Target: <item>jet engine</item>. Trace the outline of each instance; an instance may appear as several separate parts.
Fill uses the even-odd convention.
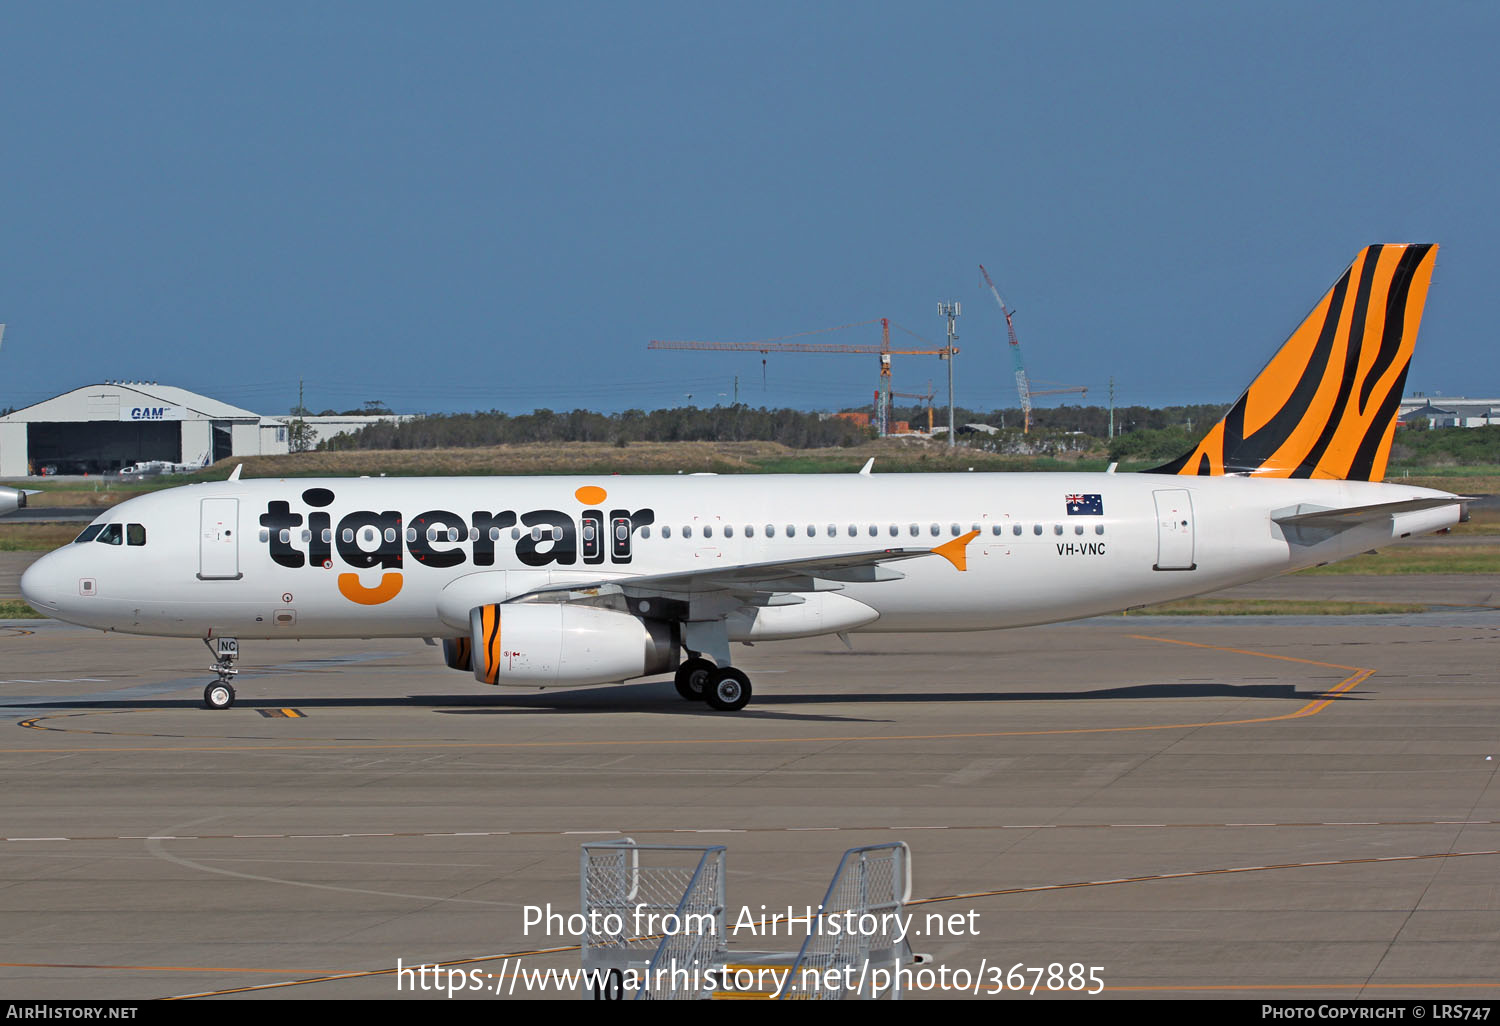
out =
[[[468,672],[472,670],[472,646],[471,639],[467,636],[456,638],[447,638],[443,640],[443,651],[446,664],[449,668]]]
[[[27,506],[27,491],[0,486],[0,516]]]
[[[471,610],[472,664],[475,676],[481,683],[518,686],[548,686],[598,684],[672,671],[677,665],[677,639],[670,624],[640,618],[625,612],[597,607],[551,602],[484,605]]]

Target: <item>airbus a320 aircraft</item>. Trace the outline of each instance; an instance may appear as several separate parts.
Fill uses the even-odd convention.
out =
[[[446,663],[490,685],[550,687],[609,683],[674,671],[678,693],[721,710],[739,710],[751,699],[751,679],[736,665],[731,644],[848,633],[986,630],[1067,620],[1189,596],[1353,555],[1397,539],[1446,528],[1466,517],[1461,496],[1381,482],[1437,247],[1426,244],[1366,247],[1204,441],[1179,460],[1147,473],[929,474],[820,476],[251,480],[195,484],[128,500],[98,518],[74,542],[32,564],[20,583],[27,602],[59,619],[107,631],[206,639],[218,659],[204,701],[212,709],[232,706],[239,639],[441,637]]]

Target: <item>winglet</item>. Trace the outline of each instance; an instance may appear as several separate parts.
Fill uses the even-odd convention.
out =
[[[966,550],[968,544],[982,532],[973,530],[965,534],[930,550],[933,553],[941,556],[946,559],[959,571],[966,571],[967,567]]]
[[[243,468],[243,464],[238,464],[226,480],[231,481],[239,481],[241,473]]]
[[[875,459],[874,457],[870,457],[858,473],[863,476],[870,476]]]

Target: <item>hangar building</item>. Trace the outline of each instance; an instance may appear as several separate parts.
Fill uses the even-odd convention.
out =
[[[81,387],[0,418],[0,478],[42,473],[44,467],[54,467],[56,473],[108,473],[139,462],[156,461],[201,466],[235,456],[269,455],[288,452],[289,415],[265,416],[183,389],[151,382],[107,382]],[[381,420],[406,420],[408,416],[313,416],[303,418],[313,430],[313,442]]]

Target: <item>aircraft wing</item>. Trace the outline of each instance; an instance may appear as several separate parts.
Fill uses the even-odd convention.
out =
[[[720,592],[741,595],[838,590],[846,583],[898,580],[906,575],[883,564],[934,555],[943,556],[959,570],[966,570],[965,547],[979,532],[973,531],[931,549],[894,548],[746,564],[707,567],[685,571],[629,577],[612,576],[590,581],[562,583],[539,588],[508,600],[515,601],[540,594],[564,592],[587,592],[603,588],[617,589],[629,595],[688,595]]]

